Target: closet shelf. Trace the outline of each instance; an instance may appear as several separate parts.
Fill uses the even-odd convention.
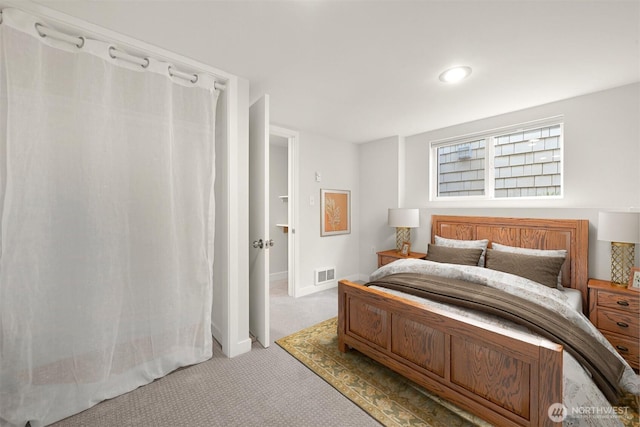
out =
[[[288,224],[276,224],[276,226],[284,228],[283,229],[283,233],[287,233],[288,231],[288,226],[289,228]]]
[[[288,195],[283,195],[278,197],[280,198],[282,202],[288,202]]]

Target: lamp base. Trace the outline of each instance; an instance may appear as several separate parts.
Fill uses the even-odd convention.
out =
[[[628,286],[628,282],[633,264],[635,260],[635,243],[629,243],[611,242],[611,281],[615,286],[626,287]]]
[[[404,227],[396,227],[396,247],[398,252],[400,252],[402,248],[404,242],[410,242],[410,228]]]

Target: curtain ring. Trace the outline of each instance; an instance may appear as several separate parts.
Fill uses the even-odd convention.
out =
[[[168,65],[168,72],[169,76],[173,78],[174,76],[172,72],[172,66],[170,65]]]
[[[117,56],[112,52],[116,50],[117,49],[113,46],[109,46],[108,53],[109,51],[109,56],[113,59],[117,59]]]
[[[34,25],[35,28],[39,36],[43,38],[47,35],[41,32],[39,27],[43,27],[43,24],[36,22]]]
[[[197,74],[193,74],[194,78],[194,79],[189,80],[194,84],[197,83],[198,79],[198,75]]]
[[[81,40],[79,44],[77,44],[75,45],[79,48],[83,48],[84,45],[86,40],[85,37],[81,36],[79,36],[80,41]]]
[[[141,64],[142,67],[146,69],[147,68],[149,67],[150,63],[150,61],[148,57],[144,57],[146,58],[142,58],[145,60],[145,64]]]

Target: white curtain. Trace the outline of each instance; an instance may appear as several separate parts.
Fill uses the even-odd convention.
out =
[[[168,64],[151,59],[147,68],[110,57],[107,43],[87,39],[82,48],[37,35],[35,18],[17,10],[4,10],[0,35],[0,424],[43,426],[150,382],[181,366],[204,361],[212,356],[211,319],[213,244],[214,119],[217,97],[213,77],[200,74],[196,83],[167,75]]]

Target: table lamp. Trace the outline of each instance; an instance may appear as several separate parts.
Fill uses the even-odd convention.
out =
[[[640,242],[640,213],[634,212],[599,212],[597,236],[598,240],[607,241],[611,242],[611,281],[614,285],[626,287],[630,276],[631,269],[635,260],[635,244]]]
[[[410,228],[420,227],[420,220],[419,209],[397,208],[390,208],[388,211],[388,225],[391,227],[396,227],[396,247],[398,251],[401,251],[404,242],[410,242]]]

